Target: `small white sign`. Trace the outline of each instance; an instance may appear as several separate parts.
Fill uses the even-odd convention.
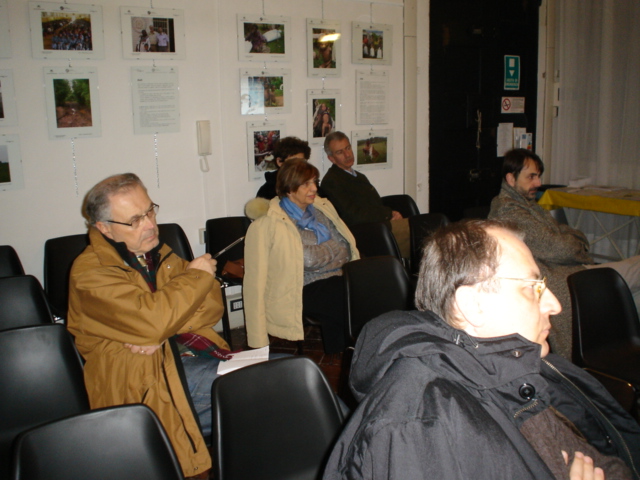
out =
[[[501,104],[501,114],[520,113],[525,113],[525,97],[502,97]]]

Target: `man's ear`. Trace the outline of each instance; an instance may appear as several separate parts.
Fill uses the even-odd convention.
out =
[[[335,164],[335,161],[333,155],[327,155],[328,159],[330,160],[332,164]]]
[[[111,233],[110,227],[108,224],[99,221],[95,223],[95,227],[105,236],[113,240],[113,237]]]
[[[457,289],[455,293],[455,303],[454,308],[459,321],[460,328],[473,336],[479,328],[483,326],[485,322],[481,306],[479,293],[476,286],[462,286]]]
[[[505,177],[505,179],[507,182],[511,187],[515,187],[516,183],[516,178],[513,173],[507,173]]]

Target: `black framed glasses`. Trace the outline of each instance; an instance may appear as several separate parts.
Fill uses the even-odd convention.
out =
[[[542,296],[547,288],[546,282],[548,278],[546,276],[541,279],[532,279],[520,278],[506,277],[496,276],[493,278],[508,280],[514,280],[535,283],[535,288],[534,290],[536,294],[539,302]]]
[[[131,227],[136,230],[142,223],[145,217],[147,217],[151,220],[154,220],[158,213],[159,209],[159,205],[152,203],[151,207],[147,210],[144,214],[136,216],[132,218],[130,223],[114,221],[115,220],[106,220],[107,223],[117,224]]]

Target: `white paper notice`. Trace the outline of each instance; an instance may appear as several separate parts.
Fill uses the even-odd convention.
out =
[[[180,127],[178,70],[174,67],[132,67],[132,76],[134,132],[138,134],[180,132]]]
[[[497,157],[503,157],[506,152],[513,148],[513,123],[500,123],[498,127]]]
[[[388,124],[388,104],[389,78],[386,71],[358,71],[356,77],[356,124],[363,125]]]
[[[267,361],[269,356],[269,346],[267,346],[262,348],[244,351],[234,354],[232,359],[225,361],[220,361],[217,372],[219,376],[247,366]]]

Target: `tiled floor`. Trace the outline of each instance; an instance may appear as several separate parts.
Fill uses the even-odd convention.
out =
[[[307,326],[305,329],[305,339],[302,345],[302,354],[310,358],[319,365],[335,392],[337,393],[342,361],[342,354],[335,354],[327,355],[324,353],[319,327]],[[270,353],[283,353],[298,354],[298,342],[289,341],[271,337]],[[244,328],[240,327],[232,330],[233,349],[248,348],[246,338],[246,332]]]

